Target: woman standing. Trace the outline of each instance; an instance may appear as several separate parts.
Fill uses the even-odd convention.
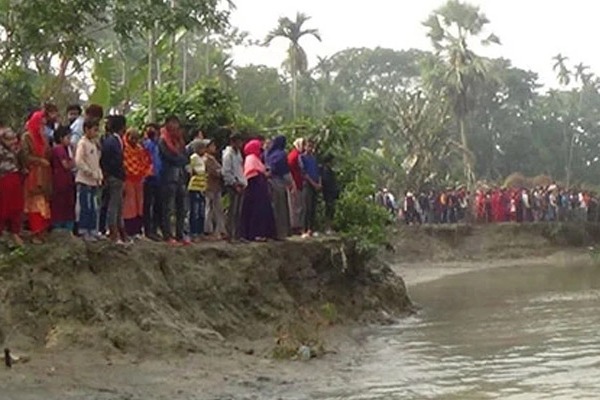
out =
[[[6,227],[12,235],[13,242],[17,246],[22,246],[23,242],[20,236],[22,223],[22,217],[24,205],[22,181],[22,167],[20,163],[18,154],[19,148],[17,135],[9,128],[0,128],[0,236]]]
[[[60,126],[54,133],[54,141],[55,145],[52,150],[52,177],[53,189],[51,203],[51,215],[53,228],[72,232],[74,227],[75,215],[75,207],[76,191],[74,171],[75,166],[70,145],[71,135],[69,126]]]
[[[206,214],[204,230],[206,234],[213,234],[215,239],[225,239],[227,236],[225,225],[225,218],[222,205],[222,194],[223,188],[222,171],[222,167],[215,157],[217,153],[217,146],[214,140],[210,140],[205,156],[205,163],[207,176],[206,205]]]
[[[24,183],[25,205],[25,212],[28,216],[29,228],[34,237],[32,243],[37,244],[42,243],[46,232],[50,225],[51,213],[50,199],[52,191],[52,174],[50,161],[51,155],[51,151],[44,133],[46,123],[44,111],[35,111],[26,125],[27,132],[23,136],[22,142],[24,163],[28,173]]]
[[[140,144],[141,136],[135,128],[131,128],[126,131],[124,139],[124,148],[123,152],[125,173],[123,217],[126,234],[131,237],[141,237],[144,222],[143,218],[144,206],[144,179],[152,174],[152,162],[149,152]]]
[[[272,142],[271,146],[266,155],[266,162],[271,174],[270,180],[274,214],[275,218],[277,238],[279,240],[284,240],[291,234],[290,221],[290,214],[288,198],[288,190],[292,188],[294,184],[288,163],[286,149],[286,138],[283,136],[277,136]]]
[[[241,217],[241,236],[247,240],[254,241],[263,241],[276,238],[276,232],[275,221],[269,191],[266,168],[261,159],[261,142],[258,140],[252,140],[244,146],[244,153],[246,157],[244,161],[244,175],[248,182],[244,195]]]

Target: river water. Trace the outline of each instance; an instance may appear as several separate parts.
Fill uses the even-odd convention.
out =
[[[354,359],[332,367],[330,373],[313,382],[319,387],[326,381],[325,388],[305,387],[306,391],[296,398],[332,400],[417,399],[491,399],[515,400],[528,399],[600,399],[600,267],[586,266],[548,266],[499,268],[457,275],[409,287],[411,298],[423,308],[418,314],[392,326],[370,332]]]

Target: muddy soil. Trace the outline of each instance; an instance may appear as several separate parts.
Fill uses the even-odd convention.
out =
[[[476,269],[551,263],[555,258],[592,260],[587,246],[596,241],[596,228],[532,226],[524,226],[400,228],[393,237],[394,252],[383,255],[394,266],[363,258],[352,245],[335,240],[244,245],[208,244],[186,249],[174,249],[155,244],[141,243],[128,250],[115,249],[105,244],[89,245],[59,237],[52,245],[15,254],[3,254],[0,263],[0,336],[7,346],[31,356],[31,362],[0,370],[1,399],[84,399],[105,400],[130,399],[298,399],[314,379],[339,380],[335,372],[357,361],[365,325],[377,326],[401,317],[412,308],[401,274],[410,285]],[[319,358],[307,362],[293,361],[297,347],[306,343]]]
[[[4,251],[0,258],[0,341],[15,354],[26,354],[32,360],[0,371],[0,386],[6,399],[123,399],[206,398],[210,392],[220,399],[230,386],[237,388],[236,393],[247,386],[285,384],[283,360],[295,359],[299,346],[308,346],[311,357],[322,357],[340,351],[351,327],[389,321],[406,313],[411,306],[403,281],[384,263],[366,259],[351,243],[335,239],[240,245],[213,243],[176,249],[160,244],[140,242],[129,248],[116,248],[107,243],[87,244],[66,236],[54,236],[49,244],[20,251]]]

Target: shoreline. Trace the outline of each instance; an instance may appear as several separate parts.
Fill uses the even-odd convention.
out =
[[[505,258],[491,259],[487,261],[476,260],[421,262],[393,263],[391,266],[392,270],[404,279],[407,288],[438,280],[450,276],[491,269],[508,268],[520,266],[533,267],[571,263],[578,264],[594,262],[587,249],[568,249],[566,250],[558,250],[546,256],[525,256],[517,258]]]

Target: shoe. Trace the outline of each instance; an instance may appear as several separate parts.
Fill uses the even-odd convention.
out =
[[[88,242],[97,242],[98,240],[94,235],[87,233],[89,234],[84,234],[82,237],[83,241]]]
[[[183,246],[188,246],[192,244],[192,241],[191,240],[186,238],[186,239],[181,240],[179,243]]]
[[[312,236],[308,233],[303,233],[301,236],[302,239],[306,239],[311,237]]]
[[[178,247],[181,246],[181,243],[174,239],[169,239],[168,241],[167,239],[167,244],[174,247]]]

